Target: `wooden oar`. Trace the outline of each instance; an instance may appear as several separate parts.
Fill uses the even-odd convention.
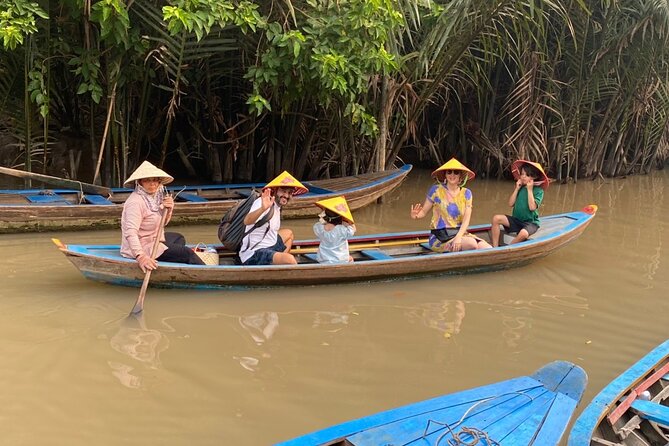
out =
[[[72,189],[76,191],[80,190],[87,193],[109,196],[112,193],[110,188],[82,182],[74,180],[70,180],[62,178],[30,172],[4,167],[0,167],[0,173],[20,178],[27,178],[56,186]]]
[[[143,312],[143,305],[151,274],[152,270],[147,269],[138,297],[132,310],[130,314],[137,314]],[[160,240],[160,235],[165,223],[168,212],[165,208],[162,213],[161,220],[155,236],[155,240],[152,249],[151,254],[151,258],[155,260]]]

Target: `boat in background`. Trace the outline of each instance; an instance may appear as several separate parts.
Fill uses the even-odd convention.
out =
[[[109,197],[70,189],[60,189],[0,190],[0,233],[55,230],[105,228],[119,226],[123,204],[133,190],[126,188],[113,188]],[[317,215],[321,210],[313,204],[318,201],[344,195],[352,211],[374,202],[380,197],[399,186],[413,168],[410,164],[395,169],[352,176],[303,182],[309,189],[308,193],[294,196],[282,212],[282,218],[297,218]],[[266,183],[178,186],[171,185],[166,188],[177,195],[171,224],[206,223],[217,221],[240,200],[248,197],[254,189],[261,189]]]
[[[550,446],[558,444],[583,394],[587,381],[587,376],[584,370],[575,364],[564,361],[555,361],[544,366],[531,375],[512,379],[423,401],[344,423],[277,444],[276,446],[314,446],[318,445],[343,446],[415,445],[448,445],[452,444],[486,446],[500,445],[519,446],[529,445]]]
[[[669,339],[649,353],[607,385],[584,410],[575,423],[569,437],[568,446],[661,445],[669,445]]]
[[[446,253],[432,252],[427,244],[429,231],[378,234],[355,236],[349,240],[349,250],[355,262],[339,264],[319,264],[315,258],[319,240],[294,241],[291,251],[298,261],[298,265],[240,265],[235,263],[234,253],[227,251],[221,244],[207,245],[219,253],[219,265],[189,265],[177,263],[159,262],[159,267],[152,272],[150,286],[169,288],[241,288],[298,285],[329,284],[343,282],[386,280],[409,276],[470,273],[499,270],[523,265],[549,254],[571,242],[582,234],[595,216],[596,206],[592,205],[581,211],[542,217],[540,229],[526,242],[486,249]],[[138,268],[136,260],[121,257],[119,245],[81,245],[67,244],[54,240],[63,254],[86,278],[111,284],[140,287],[146,275]],[[490,224],[471,227],[468,231],[490,241]],[[505,241],[514,238],[505,233]]]

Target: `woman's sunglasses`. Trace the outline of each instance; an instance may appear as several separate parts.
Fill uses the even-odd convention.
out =
[[[458,170],[445,170],[445,174],[458,174],[461,172]]]

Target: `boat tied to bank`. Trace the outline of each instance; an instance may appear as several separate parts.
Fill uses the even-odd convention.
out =
[[[28,190],[12,189],[0,190],[0,233],[117,227],[120,222],[123,204],[133,190],[128,188],[112,188],[110,194],[105,196],[69,189],[32,189]],[[310,189],[308,193],[295,196],[282,211],[282,218],[296,218],[314,216],[321,210],[314,205],[318,201],[339,196],[345,196],[351,210],[359,209],[374,202],[382,196],[398,187],[412,170],[412,165],[404,165],[399,168],[351,176],[302,182]],[[176,196],[171,224],[210,223],[218,220],[239,201],[249,196],[253,190],[260,190],[265,183],[245,183],[239,184],[179,186],[170,185],[166,188]]]

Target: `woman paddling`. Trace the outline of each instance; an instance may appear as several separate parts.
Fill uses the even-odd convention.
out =
[[[153,270],[157,268],[157,261],[173,262],[204,265],[204,263],[191,249],[185,246],[185,238],[180,233],[170,232],[166,233],[161,225],[163,212],[167,213],[164,220],[165,225],[170,221],[175,200],[165,191],[164,185],[173,181],[173,177],[145,160],[131,175],[124,183],[124,187],[130,187],[134,185],[135,189],[124,203],[121,221],[122,240],[121,245],[121,255],[127,258],[135,258],[142,271]],[[158,246],[155,259],[150,256],[156,236],[160,237],[161,242]]]

